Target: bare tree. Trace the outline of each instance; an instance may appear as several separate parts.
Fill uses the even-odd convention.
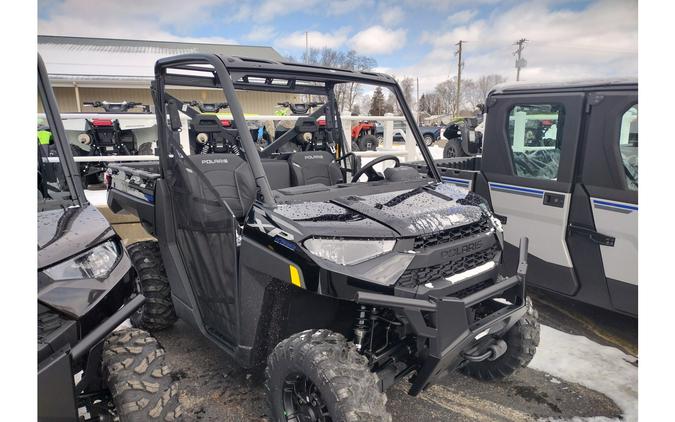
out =
[[[492,87],[500,83],[506,82],[507,79],[504,76],[496,74],[491,74],[489,75],[484,75],[477,79],[476,83],[476,87],[484,103],[484,101]]]
[[[410,77],[406,77],[401,80],[399,84],[403,93],[403,95],[410,108],[415,109],[415,94],[414,90],[415,86],[415,80]]]
[[[355,51],[351,50],[347,52],[325,47],[320,49],[314,48],[310,48],[309,52],[304,52],[301,57],[303,62],[323,66],[362,71],[367,71],[377,66],[376,60],[371,57],[360,55]],[[338,84],[335,88],[336,100],[341,111],[347,111],[351,110],[362,91],[362,87],[358,84],[354,83]]]

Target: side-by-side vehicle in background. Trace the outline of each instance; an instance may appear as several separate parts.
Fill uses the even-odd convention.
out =
[[[488,200],[495,215],[503,222],[505,245],[505,262],[508,273],[513,275],[519,259],[517,249],[519,238],[524,235],[530,238],[528,284],[591,304],[637,317],[638,307],[638,85],[635,80],[606,80],[555,84],[508,84],[497,86],[487,97],[487,116],[482,157],[437,160],[436,165],[445,181],[469,188]],[[424,162],[416,165],[425,175],[429,170]]]
[[[111,164],[108,203],[114,213],[123,209],[135,214],[158,241],[134,246],[139,262],[155,263],[155,277],[141,277],[142,290],[148,298],[134,324],[154,329],[170,326],[177,315],[246,367],[266,366],[266,390],[273,421],[391,421],[385,407],[387,387],[412,375],[409,394],[416,395],[448,371],[458,370],[485,381],[505,377],[530,363],[540,339],[537,315],[525,293],[527,238],[520,240],[520,265],[514,276],[502,277],[503,238],[501,224],[481,197],[441,179],[397,82],[387,75],[217,55],[191,54],[158,60],[152,87],[159,132],[159,163]],[[422,175],[390,155],[378,157],[358,168],[343,129],[334,88],[352,83],[381,86],[394,94],[414,135],[418,150],[429,168],[429,175]],[[197,116],[178,88],[218,88],[229,106],[239,137],[227,139],[236,144],[236,151],[205,155],[184,151],[179,141],[184,112]],[[311,96],[323,101],[260,151],[247,127],[238,94],[245,91]],[[326,141],[304,143],[302,149],[288,148],[301,134],[318,132],[320,117]],[[375,169],[384,161],[393,165],[382,172]]]
[[[81,176],[74,161],[42,59],[38,55],[38,92],[49,130],[49,143],[38,142],[37,206],[38,243],[37,282],[37,345],[38,421],[118,421],[122,422],[161,421],[178,421],[181,415],[176,386],[164,361],[164,351],[148,332],[135,328],[115,329],[140,308],[146,299],[139,291],[136,270],[120,239],[100,212],[86,200],[80,181]]]

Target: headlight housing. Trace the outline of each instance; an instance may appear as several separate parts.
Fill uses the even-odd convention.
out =
[[[110,240],[95,247],[69,260],[56,265],[44,270],[44,273],[54,280],[88,279],[92,278],[99,279],[105,278],[113,268],[119,257],[120,253],[118,247],[114,241]]]
[[[347,239],[325,238],[311,238],[304,241],[304,245],[310,253],[320,258],[325,259],[340,265],[354,265],[374,258],[392,251],[395,244],[395,240],[378,239],[374,240]]]

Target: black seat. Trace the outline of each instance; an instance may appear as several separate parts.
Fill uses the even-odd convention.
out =
[[[271,189],[275,190],[287,188],[292,186],[291,181],[291,177],[288,160],[283,159],[262,159],[262,164],[268,179]]]
[[[315,184],[321,184],[329,186],[343,182],[343,176],[339,166],[334,162],[332,154],[326,151],[308,151],[306,152],[298,152],[291,155],[288,160],[290,165],[291,179],[293,186],[297,186]]]
[[[240,220],[247,214],[255,200],[257,192],[255,180],[249,165],[241,158],[234,154],[209,154],[207,155],[192,155],[189,157],[192,162],[204,175],[211,184],[221,198],[228,206],[236,218]]]

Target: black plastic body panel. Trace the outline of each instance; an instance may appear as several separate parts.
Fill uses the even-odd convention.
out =
[[[77,410],[74,383],[70,357],[68,353],[61,351],[43,363],[43,365],[38,367],[38,421],[51,422],[72,422],[77,420]]]
[[[125,210],[135,215],[139,220],[146,231],[153,236],[155,235],[155,205],[146,200],[116,189],[109,189],[107,199],[108,207],[115,213]]]

